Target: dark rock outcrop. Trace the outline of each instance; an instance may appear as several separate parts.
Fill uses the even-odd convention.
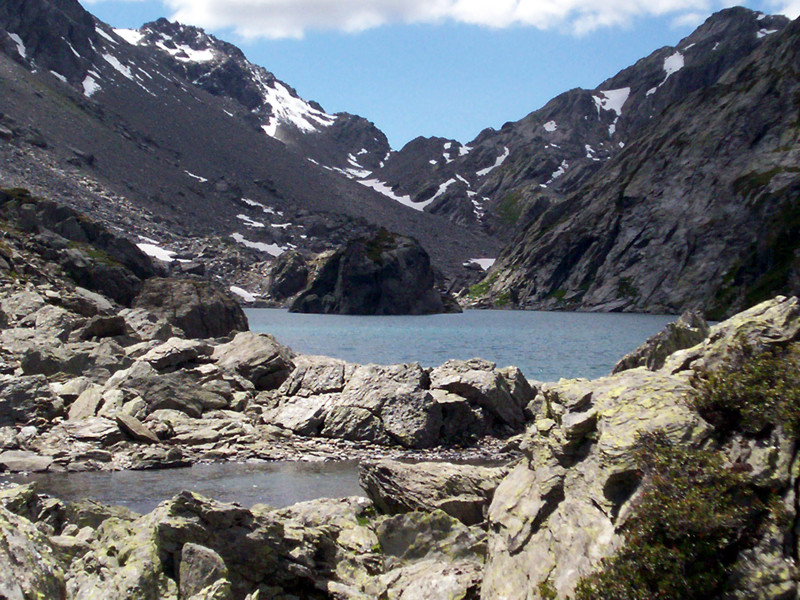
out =
[[[305,260],[299,252],[291,251],[284,253],[273,262],[269,275],[268,292],[271,298],[279,302],[288,299],[304,289],[308,282],[309,271]]]
[[[308,288],[297,297],[290,307],[291,312],[375,315],[429,314],[445,312],[445,307],[441,295],[434,287],[434,275],[427,252],[414,240],[382,229],[371,238],[353,240],[329,257],[321,267]]]
[[[754,14],[739,8],[713,18],[684,43],[706,44],[708,29],[728,17],[750,19],[752,28],[743,42],[758,42],[751,52],[702,89],[675,99],[655,114],[649,125],[628,138],[623,149],[580,188],[545,210],[515,235],[508,247],[503,251],[488,278],[489,297],[527,308],[678,313],[694,308],[713,320],[722,318],[775,295],[800,293],[800,263],[798,259],[800,175],[797,165],[797,116],[800,85],[795,75],[800,67],[800,22],[771,26],[767,33]],[[685,66],[677,75],[692,73],[687,53]],[[611,80],[615,87],[624,81]]]
[[[70,208],[49,200],[38,198],[23,189],[0,190],[0,206],[6,219],[22,232],[28,235],[33,250],[46,260],[58,264],[69,277],[78,285],[100,293],[124,305],[129,305],[140,291],[143,280],[154,276],[157,272],[151,260],[130,241],[113,233],[105,226]]]
[[[232,296],[224,291],[218,286],[206,280],[190,278],[184,279],[154,278],[147,281],[134,303],[134,308],[144,308],[173,325],[182,329],[188,338],[210,338],[227,336],[234,332],[248,330],[247,319],[241,307]]]

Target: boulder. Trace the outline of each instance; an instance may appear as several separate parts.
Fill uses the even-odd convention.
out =
[[[127,328],[140,339],[144,341],[150,341],[154,340],[165,341],[173,337],[183,337],[185,334],[181,329],[168,322],[166,318],[161,317],[143,308],[123,309],[118,315],[124,318]]]
[[[64,408],[63,401],[54,395],[46,378],[42,375],[22,376],[0,375],[0,426],[20,424],[40,420],[48,423],[55,417],[64,414]]]
[[[54,337],[58,339],[62,342],[66,342],[69,338],[70,334],[78,327],[79,321],[74,314],[58,306],[47,304],[29,316],[21,320],[21,325],[26,326],[33,326],[37,329],[37,334]]]
[[[173,337],[169,339],[164,343],[150,350],[138,359],[150,363],[158,372],[184,366],[202,357],[212,355],[212,348],[208,343],[198,340],[190,340]]]
[[[117,388],[126,392],[132,396],[139,396],[146,404],[148,413],[161,409],[175,409],[195,418],[200,417],[204,411],[227,406],[227,401],[224,397],[204,389],[188,374],[182,371],[171,373],[159,373],[148,362],[136,361],[130,368],[117,373],[106,382],[105,387],[106,392]]]
[[[427,252],[413,239],[382,229],[371,237],[353,240],[325,260],[308,286],[290,305],[291,312],[377,315],[428,314],[445,312],[446,308],[441,295],[434,287],[434,275]]]
[[[450,360],[430,372],[430,388],[437,389],[453,393],[468,399],[472,404],[486,410],[502,426],[506,426],[513,431],[520,431],[526,422],[525,407],[535,397],[535,393],[517,368],[507,372],[511,379],[507,379],[503,372],[496,369],[495,364],[481,359],[473,359],[468,361]]]
[[[19,321],[35,313],[47,304],[46,300],[38,293],[32,290],[26,290],[1,299],[0,300],[0,307],[9,319],[13,322]]]
[[[121,431],[135,440],[146,443],[160,443],[158,437],[140,421],[136,418],[123,412],[117,412],[115,415],[115,420]]]
[[[612,373],[616,373],[629,369],[645,365],[649,370],[657,370],[662,367],[669,356],[678,350],[689,348],[698,344],[709,336],[709,326],[700,314],[692,311],[686,311],[676,322],[668,324],[662,331],[647,339],[644,344],[621,359],[613,368]]]
[[[478,526],[468,527],[457,519],[438,509],[431,511],[414,511],[386,517],[378,521],[375,530],[382,552],[392,559],[388,561],[391,565],[423,560],[436,559],[451,562],[461,560],[472,560],[482,563],[485,556],[486,546],[486,533]]]
[[[49,456],[44,456],[28,451],[13,451],[8,451],[0,452],[0,471],[21,472],[43,472],[48,470],[53,463],[53,458]]]
[[[664,370],[675,373],[688,369],[714,369],[727,357],[733,347],[743,344],[756,348],[768,345],[784,345],[790,342],[800,340],[800,302],[797,297],[778,296],[772,300],[763,302],[711,327],[707,338],[699,344],[691,348],[673,353],[664,364]]]
[[[305,259],[298,251],[286,251],[273,261],[269,274],[267,284],[267,290],[270,297],[279,302],[295,295],[307,286],[309,271]]]
[[[393,570],[376,578],[365,586],[370,598],[395,598],[403,600],[437,600],[444,599],[477,600],[480,594],[482,575],[482,564],[472,561],[445,561],[429,560],[419,562]]]
[[[49,543],[43,534],[28,520],[11,513],[0,506],[0,597],[11,599],[46,598],[60,599],[66,597],[64,574]]]
[[[72,421],[76,421],[96,416],[99,409],[103,401],[103,389],[100,385],[92,385],[84,390],[76,400],[70,406],[68,412],[68,418]]]
[[[213,550],[204,546],[190,542],[183,545],[180,555],[179,579],[179,591],[182,598],[190,598],[222,579],[228,579],[228,570],[222,558]]]
[[[83,441],[93,443],[103,447],[108,447],[124,439],[124,435],[119,428],[116,422],[104,417],[90,417],[79,421],[63,423],[63,427],[71,437],[79,441]]]
[[[292,351],[277,342],[274,337],[266,334],[257,334],[250,332],[243,332],[236,335],[231,342],[217,346],[214,350],[212,358],[221,369],[237,373],[247,379],[259,390],[268,390],[277,388],[287,379],[294,368]]]
[[[151,278],[145,282],[141,292],[135,300],[133,308],[143,308],[184,331],[187,337],[196,338],[210,338],[223,337],[235,332],[248,330],[247,319],[241,307],[233,297],[219,286],[206,280],[191,278],[182,279],[166,278]]]
[[[61,303],[64,307],[73,312],[89,318],[99,315],[112,315],[115,311],[115,306],[104,296],[81,287],[77,286],[68,293],[62,294],[61,299]]]
[[[121,336],[126,333],[126,323],[124,318],[119,315],[97,315],[92,317],[78,333],[79,340],[90,340],[94,338],[103,338],[108,337]]]
[[[485,467],[438,462],[416,463],[411,464],[387,459],[362,463],[358,482],[379,510],[388,514],[397,514],[417,510],[430,511],[439,509],[469,526],[483,521],[485,512],[491,501],[499,484],[508,473],[508,469],[504,467]]]

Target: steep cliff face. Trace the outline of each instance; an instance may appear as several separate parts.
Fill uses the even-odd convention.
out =
[[[578,190],[565,200],[546,209],[511,241],[490,275],[490,295],[502,293],[518,306],[574,309],[678,312],[693,307],[713,317],[725,315],[777,293],[793,293],[798,290],[798,246],[800,221],[800,20],[781,31],[773,34],[742,63],[727,71],[715,85],[696,91],[669,106]]]

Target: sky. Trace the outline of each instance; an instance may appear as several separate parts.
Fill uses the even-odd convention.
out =
[[[319,102],[328,113],[347,112],[367,118],[385,132],[394,150],[418,136],[439,136],[467,143],[486,127],[499,128],[506,122],[520,119],[560,93],[576,87],[591,88],[664,45],[674,46],[716,10],[742,3],[726,0],[487,0],[80,0],[82,6],[115,28],[135,28],[160,17],[195,25],[240,47],[251,61],[265,67],[307,99]],[[800,17],[800,0],[750,0],[743,5],[756,11]]]

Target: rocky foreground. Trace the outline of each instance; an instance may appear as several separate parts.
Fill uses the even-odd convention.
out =
[[[280,509],[257,505],[248,509],[183,492],[144,516],[88,501],[69,503],[39,495],[27,485],[0,493],[0,591],[8,598],[176,598],[198,600],[303,598],[437,600],[441,599],[628,598],[724,598],[777,599],[797,597],[797,444],[798,404],[797,341],[800,337],[800,303],[780,296],[699,333],[702,342],[673,352],[666,338],[679,339],[697,324],[688,319],[649,341],[637,354],[643,366],[620,367],[615,374],[594,381],[574,380],[545,385],[525,409],[534,412],[518,442],[525,456],[513,466],[494,468],[438,463],[409,464],[391,460],[364,462],[360,480],[369,498],[323,499]],[[743,384],[736,373],[752,374],[740,405],[725,404],[725,386],[715,372]],[[318,359],[307,359],[283,382],[284,392],[304,389],[302,373],[308,375]],[[417,367],[375,367],[391,374],[420,372]],[[342,367],[348,384],[365,367]],[[108,416],[83,419],[111,427]],[[225,343],[213,351],[219,365]],[[330,363],[314,373],[331,375]],[[711,404],[698,401],[710,389]],[[429,372],[431,390],[439,377]],[[746,358],[729,369],[735,356]]]

